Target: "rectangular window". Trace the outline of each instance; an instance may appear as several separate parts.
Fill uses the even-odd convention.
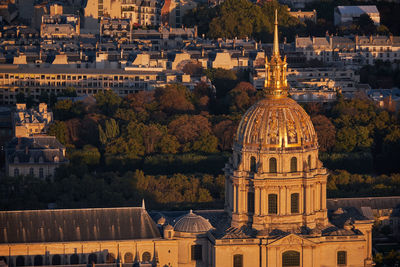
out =
[[[243,267],[243,255],[241,254],[237,254],[235,255],[234,256],[233,263],[233,267]]]
[[[294,193],[292,194],[291,195],[291,212],[292,214],[299,213],[299,195],[298,193]]]
[[[255,199],[254,196],[254,192],[248,192],[248,213],[254,213],[254,203]]]
[[[269,194],[268,197],[268,213],[271,214],[277,214],[277,194]]]
[[[342,266],[347,264],[347,252],[345,251],[338,251],[337,254],[337,264]]]
[[[191,259],[195,261],[202,261],[202,245],[192,245],[191,248]]]

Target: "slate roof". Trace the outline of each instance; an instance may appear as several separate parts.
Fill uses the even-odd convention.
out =
[[[120,240],[149,239],[160,238],[160,233],[156,225],[149,215],[146,210],[140,207],[127,207],[125,208],[103,208],[81,209],[45,210],[9,211],[0,211],[0,243],[23,243],[48,242],[96,241],[105,240]]]
[[[376,13],[380,14],[376,6],[374,5],[366,5],[364,6],[338,6],[337,8],[342,15],[346,14],[347,15],[360,15],[365,13],[369,14]]]
[[[8,143],[6,147],[6,151],[8,162],[13,163],[21,163],[50,162],[63,163],[68,161],[63,152],[65,148],[62,145],[54,136],[37,136],[33,137],[29,137],[15,138]],[[58,160],[55,160],[57,156]]]
[[[400,205],[400,196],[393,196],[389,197],[375,197],[353,198],[343,198],[327,199],[327,209],[335,210],[341,207],[354,207],[361,211],[361,207],[370,207],[373,209],[394,209],[395,207]]]

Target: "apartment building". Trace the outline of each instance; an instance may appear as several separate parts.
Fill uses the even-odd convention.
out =
[[[346,65],[346,67],[357,69],[367,64],[372,65],[378,60],[393,62],[398,62],[400,59],[400,36],[354,36],[354,38],[330,35],[332,36],[318,37],[296,37],[295,44],[295,51],[303,55],[308,61],[311,60],[316,59],[326,64],[337,65]]]
[[[74,15],[62,15],[59,14],[55,15],[42,15],[42,22],[40,31],[41,35],[41,38],[46,39],[66,39],[77,38],[80,34],[80,20],[78,16]]]
[[[372,65],[377,60],[387,61],[394,62],[400,62],[400,36],[355,36],[355,43],[356,49],[361,57],[363,64],[368,64]]]
[[[121,0],[121,18],[131,19],[130,20],[133,25],[160,25],[160,10],[158,2],[154,0]]]
[[[50,94],[59,94],[68,88],[75,88],[78,96],[91,95],[104,90],[112,90],[121,97],[143,90],[152,90],[157,87],[164,86],[169,83],[178,82],[182,83],[192,89],[200,80],[183,73],[179,71],[165,70],[158,68],[137,68],[127,67],[120,69],[98,69],[94,68],[86,69],[64,68],[65,67],[53,68],[37,68],[10,66],[9,68],[0,68],[0,104],[16,104],[16,94],[21,93],[33,96],[36,101],[43,92]]]
[[[85,28],[89,28],[98,27],[96,23],[100,18],[104,17],[108,17],[114,19],[129,19],[132,25],[159,25],[159,20],[160,8],[156,0],[88,0],[84,9],[85,17]]]

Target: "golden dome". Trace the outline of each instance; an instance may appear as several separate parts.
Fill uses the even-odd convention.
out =
[[[270,62],[266,59],[266,76],[264,90],[266,97],[255,104],[246,112],[241,121],[238,128],[235,141],[235,145],[241,147],[257,147],[258,149],[279,148],[318,148],[317,137],[312,123],[310,118],[301,106],[295,101],[287,97],[287,93],[289,88],[286,77],[286,71],[287,67],[286,58],[282,61],[279,53],[277,11],[275,11],[275,23],[273,53]]]
[[[240,123],[237,131],[235,144],[244,147],[255,147],[263,149],[274,148],[301,148],[306,147],[313,148],[317,148],[317,137],[312,123],[310,118],[303,108],[292,99],[286,97],[282,98],[262,99],[247,110]]]

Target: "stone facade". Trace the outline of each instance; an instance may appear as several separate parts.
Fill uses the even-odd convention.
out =
[[[37,134],[42,134],[46,132],[48,124],[53,121],[53,113],[47,110],[47,104],[43,103],[40,103],[37,110],[33,109],[26,109],[26,104],[17,104],[15,113],[13,115],[13,121],[12,119],[14,136],[17,137],[26,137]]]
[[[41,178],[52,177],[54,174],[56,169],[62,164],[68,163],[68,159],[66,157],[66,152],[65,147],[61,145],[54,136],[42,136],[29,137],[16,137],[7,144],[5,149],[6,153],[5,155],[6,161],[6,175],[11,176],[28,175]]]

